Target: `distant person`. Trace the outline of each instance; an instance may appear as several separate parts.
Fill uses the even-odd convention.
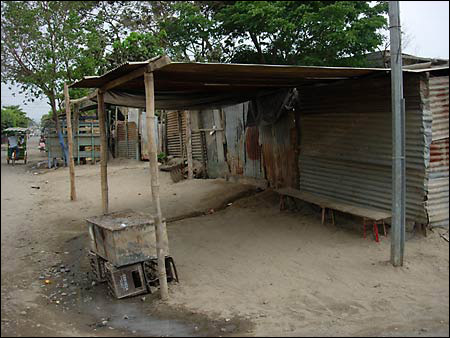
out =
[[[39,149],[40,151],[44,151],[45,149],[45,140],[44,136],[41,136],[40,138],[39,145]]]
[[[10,148],[12,152],[11,153],[12,155],[15,151],[15,157],[13,158],[17,159],[19,155],[19,141],[17,136],[15,135],[10,135],[9,137],[8,135],[8,140],[9,148]]]

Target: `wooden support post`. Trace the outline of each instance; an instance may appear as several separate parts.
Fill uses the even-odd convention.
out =
[[[79,105],[80,104],[76,103],[74,105],[74,116],[73,120],[74,122],[73,129],[75,133],[76,145],[76,151],[77,162],[78,166],[80,163],[79,148],[80,148],[79,143]]]
[[[159,189],[159,177],[157,157],[157,149],[155,139],[155,109],[154,86],[153,72],[146,72],[144,75],[146,102],[146,124],[148,139],[149,151],[148,149],[149,158],[153,203],[153,216],[155,220],[156,232],[156,241],[158,265],[158,271],[160,286],[160,295],[162,300],[168,300],[168,289],[165,262],[165,257],[168,252],[168,240],[167,236],[166,225],[162,218]]]
[[[214,124],[218,131],[216,131],[216,144],[217,148],[218,160],[219,163],[224,163],[225,161],[224,148],[223,141],[224,143],[223,135],[222,118],[219,110],[215,110],[213,111],[214,115]]]
[[[104,93],[99,90],[97,99],[98,103],[98,111],[100,134],[100,138],[101,144],[100,149],[101,171],[101,179],[102,201],[102,208],[103,214],[108,214],[108,193],[107,170],[107,145],[105,121]]]
[[[70,100],[68,86],[65,82],[64,86],[65,106],[66,112],[67,128],[68,150],[69,164],[70,186],[70,198],[72,201],[76,200],[76,195],[74,170],[73,147],[73,141],[72,128],[71,117]]]
[[[187,150],[187,154],[188,174],[188,179],[193,179],[193,167],[192,146],[192,137],[191,120],[191,116],[190,111],[185,111],[186,117],[186,140],[187,144],[186,146]]]

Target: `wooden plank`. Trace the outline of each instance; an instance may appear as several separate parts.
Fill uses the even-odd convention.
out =
[[[216,141],[218,158],[218,162],[220,163],[224,163],[225,161],[224,151],[223,146],[223,131],[220,111],[215,109],[213,112],[214,114],[214,125],[216,126],[217,130],[215,134],[216,134]],[[221,131],[218,130],[220,129]]]
[[[301,200],[318,205],[323,208],[328,208],[355,215],[360,217],[364,217],[379,221],[386,219],[391,217],[391,214],[387,212],[371,208],[356,206],[340,202],[336,200],[320,196],[305,192],[302,192],[296,189],[290,188],[280,188],[275,190],[278,194],[290,196]]]
[[[186,145],[187,153],[188,173],[188,179],[193,179],[193,168],[192,147],[192,143],[191,122],[191,115],[190,111],[185,111],[186,123],[186,137],[187,141]]]

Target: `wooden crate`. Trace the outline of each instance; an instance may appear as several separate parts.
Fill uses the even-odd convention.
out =
[[[106,261],[94,252],[89,250],[89,254],[88,254],[91,267],[93,273],[95,277],[96,281],[102,283],[102,282],[106,282],[106,274],[105,265]]]
[[[106,278],[110,292],[115,297],[119,299],[146,293],[148,293],[148,290],[142,264],[140,263],[118,268],[114,266],[109,262],[105,262]]]
[[[156,241],[154,221],[153,216],[129,210],[122,212],[118,212],[90,218],[86,220],[88,225],[91,242],[91,250],[117,267],[123,266],[145,261],[150,259],[156,257]]]

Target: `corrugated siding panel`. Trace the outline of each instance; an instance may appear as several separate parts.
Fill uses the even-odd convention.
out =
[[[433,141],[445,138],[449,139],[449,76],[443,76],[441,77],[430,77],[429,81],[430,99],[430,108],[432,112],[433,117],[432,128],[432,137]]]
[[[167,144],[168,154],[179,158],[187,156],[186,147],[187,140],[186,137],[186,119],[185,112],[175,111],[167,112]],[[206,143],[204,132],[192,132],[192,147],[193,159],[197,160],[205,164],[207,156],[205,143]],[[181,139],[180,136],[180,131],[181,133]]]
[[[264,164],[265,174],[270,186],[274,188],[290,187],[294,188],[298,188],[298,171],[296,150],[297,140],[297,131],[295,125],[294,114],[284,114],[275,124],[268,126],[263,126],[259,127],[259,133],[260,143],[262,147],[262,159]]]
[[[244,126],[245,116],[245,105],[243,104],[236,105],[225,107],[223,110],[225,117],[225,132],[227,143],[227,150],[226,157],[230,170],[231,175],[244,175],[245,158],[244,157],[245,130]]]
[[[337,199],[355,205],[372,207],[387,211],[391,211],[391,169],[392,157],[390,79],[386,77],[376,79],[351,81],[331,86],[307,89],[301,92],[301,113],[300,117],[301,135],[299,163],[300,173],[300,190]],[[407,218],[424,224],[427,220],[424,206],[425,190],[425,167],[427,138],[423,135],[426,129],[426,119],[422,113],[422,103],[420,93],[420,82],[418,76],[407,76],[405,83],[406,115],[406,171],[407,199],[406,204]]]
[[[449,227],[449,76],[442,77],[429,77],[429,108],[432,114],[432,142],[430,148],[430,154],[428,170],[428,187],[427,210],[431,226],[436,227]]]
[[[118,144],[117,155],[118,157],[122,158],[137,159],[138,143],[138,137],[137,126],[135,122],[117,121],[117,146]]]
[[[249,102],[226,107],[223,109],[225,116],[225,131],[227,143],[227,161],[231,171],[231,175],[240,175],[259,179],[264,178],[264,171],[261,158],[261,146],[259,142],[259,131],[258,127],[246,127],[245,122],[247,118]]]

